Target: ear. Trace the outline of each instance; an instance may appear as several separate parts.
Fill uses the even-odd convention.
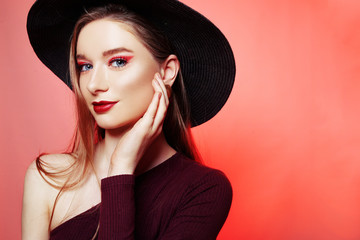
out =
[[[161,69],[160,74],[165,85],[169,85],[171,87],[173,84],[177,76],[178,72],[180,68],[180,64],[178,59],[177,56],[172,54],[173,55],[169,55],[167,59],[161,64]]]

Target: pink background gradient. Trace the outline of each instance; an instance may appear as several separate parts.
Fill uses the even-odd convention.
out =
[[[356,0],[236,0],[216,1],[184,0],[184,2],[204,14],[218,26],[228,38],[233,48],[237,64],[237,74],[234,89],[227,104],[218,115],[206,124],[194,129],[195,137],[207,165],[220,169],[226,173],[233,185],[234,195],[231,211],[218,239],[222,240],[235,239],[327,239],[360,239],[360,25],[360,2]],[[0,239],[21,239],[21,206],[24,174],[29,163],[41,152],[59,152],[66,148],[73,131],[74,119],[71,91],[47,69],[38,60],[29,43],[26,32],[26,15],[33,1],[2,1],[0,12],[0,118]]]

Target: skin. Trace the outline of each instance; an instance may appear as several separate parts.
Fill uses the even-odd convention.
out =
[[[169,101],[165,85],[171,86],[174,82],[179,69],[179,63],[176,56],[170,55],[163,63],[158,63],[145,47],[133,33],[128,25],[107,19],[102,19],[90,23],[83,28],[79,35],[77,46],[77,58],[81,72],[79,82],[81,91],[91,112],[100,127],[105,128],[105,139],[95,146],[94,161],[94,170],[85,180],[83,184],[74,190],[64,192],[58,200],[54,213],[51,229],[71,218],[99,203],[101,199],[99,184],[101,179],[110,176],[122,174],[139,174],[156,166],[172,156],[176,152],[167,143],[162,131],[162,127]],[[28,168],[25,178],[22,220],[22,239],[49,239],[48,225],[55,198],[59,190],[52,187],[42,179],[33,162]],[[69,156],[62,154],[41,156],[41,159],[55,167],[63,168],[70,165],[73,160]],[[102,100],[118,102],[106,113],[95,113],[92,102]],[[119,51],[108,51],[118,49]],[[119,56],[124,58],[119,60]]]

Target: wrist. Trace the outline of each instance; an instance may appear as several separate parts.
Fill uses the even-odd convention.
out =
[[[108,176],[123,175],[130,175],[134,174],[135,170],[135,167],[130,165],[131,164],[123,164],[115,163],[111,162],[109,167]]]

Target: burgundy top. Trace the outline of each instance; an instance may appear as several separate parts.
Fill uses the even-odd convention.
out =
[[[101,181],[102,203],[66,221],[51,231],[50,240],[64,239],[68,240],[73,239],[79,240],[92,239],[100,221],[98,239],[105,240],[111,239],[170,240],[190,239],[203,240],[215,239],[224,223],[229,211],[232,199],[232,189],[229,181],[221,171],[209,168],[187,158],[178,152],[174,156],[152,169],[138,176],[130,175],[119,175],[106,178]]]

